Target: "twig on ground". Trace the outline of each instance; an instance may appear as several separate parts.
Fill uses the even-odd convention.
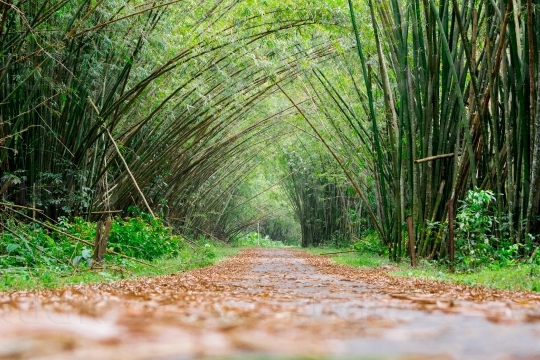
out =
[[[322,256],[338,254],[349,253],[358,253],[361,251],[355,250],[350,250],[346,251],[333,252],[318,254]]]

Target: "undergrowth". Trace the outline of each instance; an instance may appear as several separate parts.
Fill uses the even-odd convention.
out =
[[[420,260],[416,268],[411,267],[408,258],[404,258],[399,262],[391,262],[387,256],[382,255],[376,238],[368,236],[359,241],[355,242],[347,248],[317,247],[308,249],[311,253],[319,255],[328,254],[335,263],[356,267],[363,267],[372,268],[384,266],[390,275],[410,277],[417,277],[489,288],[540,292],[540,252],[536,252],[533,257],[518,259],[513,253],[506,256],[502,252],[490,263],[485,263],[478,265],[473,269],[459,266],[451,270],[446,263],[431,261]]]
[[[273,248],[286,246],[280,241],[275,241],[270,239],[269,236],[262,236],[255,232],[244,234],[239,235],[232,239],[232,245],[239,247],[256,247]]]
[[[189,240],[172,233],[172,229],[164,225],[160,219],[156,219],[141,212],[137,216],[125,218],[117,217],[112,221],[108,245],[108,250],[102,263],[94,263],[92,259],[93,249],[89,246],[72,239],[68,235],[93,243],[97,224],[77,218],[70,222],[61,218],[55,228],[61,232],[53,231],[34,223],[21,223],[13,219],[7,219],[0,235],[0,291],[47,288],[79,283],[102,282],[147,275],[162,275],[213,264],[228,255],[233,254],[236,250],[224,247],[221,243],[204,238]],[[138,259],[151,265],[142,264]]]
[[[530,291],[540,292],[540,267],[537,263],[526,261],[521,261],[503,266],[496,264],[483,266],[468,272],[451,271],[446,267],[435,262],[421,261],[420,265],[415,268],[411,267],[407,264],[398,264],[399,268],[389,274],[393,275],[424,278],[434,280],[438,280],[488,288],[511,290]]]

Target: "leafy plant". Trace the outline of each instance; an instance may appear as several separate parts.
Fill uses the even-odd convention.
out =
[[[12,232],[3,232],[0,236],[0,268],[23,267],[36,268],[44,266],[55,267],[61,272],[73,266],[91,266],[93,250],[87,247],[81,248],[77,242],[58,232],[52,231],[37,225],[20,223],[10,220],[8,224]],[[155,219],[141,212],[141,216],[132,218],[116,218],[112,221],[108,244],[108,248],[130,257],[151,260],[158,258],[169,258],[176,257],[184,246],[184,239],[172,233],[172,229],[164,225],[160,219]],[[60,217],[56,229],[80,239],[93,243],[95,238],[96,224],[77,217],[72,222],[64,217]],[[121,264],[122,260],[116,256],[106,253],[106,260]]]
[[[380,236],[373,230],[366,233],[362,238],[358,238],[354,239],[350,246],[353,249],[363,253],[367,253],[376,254],[380,256],[384,255],[387,251],[387,247],[383,246],[380,240]]]
[[[249,233],[240,235],[233,240],[233,242],[236,246],[247,247],[260,247],[271,248],[280,247],[284,246],[282,242],[278,241],[273,241],[267,236],[262,237],[258,233],[254,232]]]
[[[140,216],[122,219],[116,217],[111,226],[109,241],[110,247],[115,251],[131,257],[136,257],[148,260],[164,257],[168,258],[177,256],[180,250],[183,246],[183,239],[179,236],[172,235],[172,229],[164,225],[161,219],[156,218],[144,213],[140,213]]]
[[[81,255],[77,256],[72,259],[72,265],[77,266],[83,262],[86,262],[87,266],[91,266],[93,261],[92,260],[91,255],[92,257],[92,252],[89,248],[84,248],[81,253]]]
[[[205,256],[210,259],[216,258],[215,257],[216,255],[214,250],[215,250],[213,246],[208,243],[205,243],[203,247]]]
[[[468,191],[467,195],[458,211],[456,218],[457,230],[456,228],[457,240],[458,258],[467,268],[473,268],[482,263],[486,264],[494,259],[497,239],[492,234],[492,230],[497,221],[491,212],[489,205],[496,199],[493,191],[476,189]],[[506,253],[502,253],[502,256],[508,255],[512,250],[508,250]]]

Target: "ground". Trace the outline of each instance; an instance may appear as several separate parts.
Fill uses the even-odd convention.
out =
[[[75,286],[61,289],[0,294],[0,359],[142,359],[310,357],[355,358],[536,358],[540,358],[540,294],[491,290],[419,279],[390,276],[385,268],[371,269],[356,269],[332,263],[329,259],[297,250],[279,249],[248,249],[220,264],[183,273],[103,284]]]

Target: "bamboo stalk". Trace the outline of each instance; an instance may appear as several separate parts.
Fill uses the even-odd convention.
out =
[[[369,213],[382,239],[385,241],[385,234],[376,216],[370,207],[368,202],[363,193],[353,179],[351,175],[344,166],[342,162],[311,122],[304,113],[281,87],[277,81],[275,84],[295,108],[296,108],[298,112],[306,121],[321,141],[325,146],[342,169],[354,188],[357,193],[360,197],[366,206]]]
[[[345,251],[331,252],[318,254],[321,256],[334,255],[338,254],[351,253],[360,253],[360,251],[356,250],[347,250],[349,251]]]
[[[118,155],[122,161],[126,170],[128,173],[135,187],[139,193],[147,209],[152,216],[152,217],[156,218],[144,195],[141,190],[135,178],[130,170],[128,165],[121,153],[114,139],[107,128],[103,127],[112,143]]]
[[[453,153],[449,153],[447,154],[443,154],[439,155],[431,156],[425,158],[419,159],[417,159],[413,162],[416,164],[433,161],[435,160],[449,158],[454,157],[455,154]]]
[[[406,221],[407,225],[408,237],[408,243],[409,253],[411,261],[411,266],[415,267],[416,265],[416,258],[415,241],[415,237],[414,235],[412,218],[413,217],[409,216]]]
[[[30,207],[19,205],[12,204],[1,202],[0,201],[0,205],[3,206],[13,208],[17,208],[27,210],[31,210],[29,211],[43,213],[44,211],[40,209],[38,209],[34,207]]]

